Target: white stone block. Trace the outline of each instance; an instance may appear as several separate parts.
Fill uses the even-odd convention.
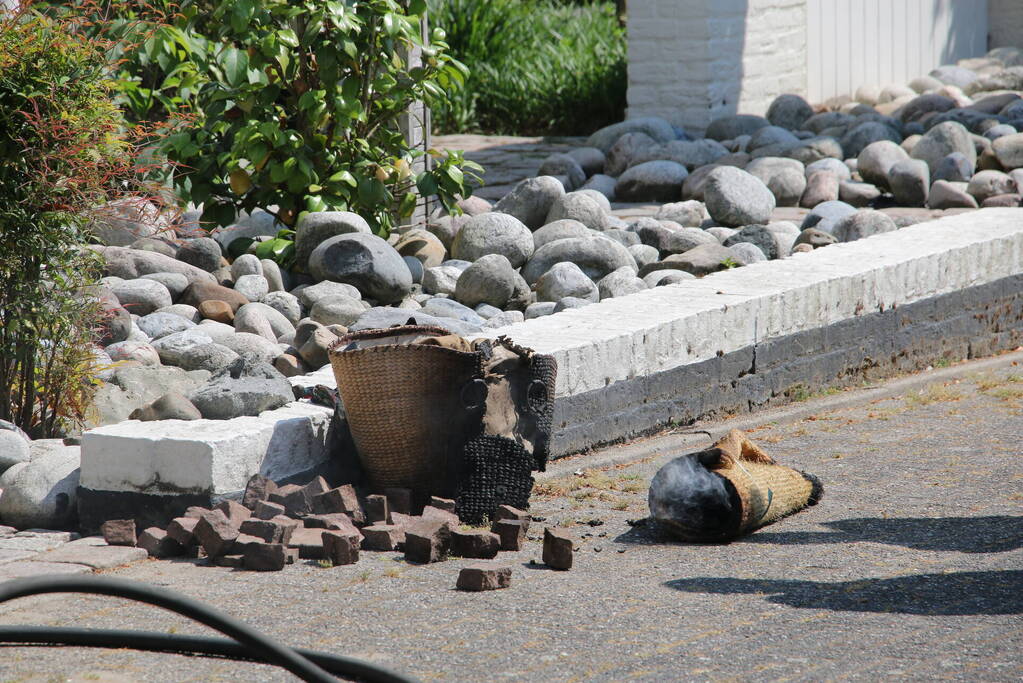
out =
[[[146,422],[130,421],[89,430],[82,437],[81,486],[92,490],[133,492],[166,495],[179,493],[228,494],[243,490],[248,478],[258,471],[276,480],[309,470],[323,463],[328,456],[326,435],[333,411],[325,407],[305,402],[293,402],[282,408],[265,412],[257,417],[241,417],[229,420],[203,420],[191,421],[169,420]]]

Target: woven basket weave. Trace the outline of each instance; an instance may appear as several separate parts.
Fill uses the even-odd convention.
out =
[[[410,488],[419,495],[451,495],[457,482],[451,475],[458,466],[471,416],[461,404],[460,391],[466,383],[482,376],[480,355],[437,346],[411,343],[383,344],[388,338],[415,335],[445,336],[451,334],[444,329],[425,326],[405,326],[394,328],[353,333],[341,338],[330,347],[329,356],[352,435],[363,467],[375,486]],[[345,350],[350,343],[371,340],[379,345]]]
[[[745,534],[792,514],[806,507],[813,491],[813,483],[798,471],[781,465],[742,461],[740,465],[715,471],[733,483],[743,504],[743,512],[738,533]]]

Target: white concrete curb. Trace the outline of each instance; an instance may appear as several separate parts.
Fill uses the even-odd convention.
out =
[[[985,209],[920,224],[867,239],[831,246],[784,260],[761,263],[667,286],[491,331],[479,337],[509,336],[520,345],[554,355],[558,363],[557,397],[562,398],[703,361],[769,340],[823,327],[867,313],[881,311],[1023,273],[1023,209]],[[278,479],[311,469],[327,458],[326,436],[331,410],[297,401],[282,409],[226,421],[123,423],[91,430],[83,436],[81,486],[92,490],[168,494],[179,492],[219,494],[237,493],[255,471]],[[330,366],[291,380],[294,385],[336,385]]]
[[[573,396],[617,382],[676,368],[771,339],[833,324],[866,312],[884,310],[965,288],[984,284],[1023,272],[1023,209],[986,209],[931,221],[854,242],[838,244],[778,261],[764,262],[642,292],[487,332],[482,337],[509,336],[518,344],[555,356],[558,362],[557,397]]]

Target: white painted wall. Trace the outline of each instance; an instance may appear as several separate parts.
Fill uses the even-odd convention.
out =
[[[714,119],[729,113],[763,114],[776,95],[795,92],[816,103],[835,95],[852,95],[859,86],[904,84],[940,65],[986,53],[990,24],[992,45],[1023,44],[1023,0],[629,0],[629,72],[628,117],[656,115],[698,134]]]
[[[737,112],[763,113],[774,96],[781,92],[801,92],[805,87],[806,73],[805,0],[630,0],[628,28],[629,38],[629,116],[658,115],[689,130],[700,133],[713,118]]]
[[[902,85],[942,64],[951,64],[960,59],[983,55],[987,50],[988,0],[807,0],[807,76],[806,93],[810,102],[819,102],[837,95],[852,95],[859,86]],[[1023,0],[1009,0],[1022,6]]]

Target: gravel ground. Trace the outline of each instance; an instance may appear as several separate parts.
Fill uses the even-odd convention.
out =
[[[732,544],[702,546],[663,542],[650,527],[628,523],[645,515],[646,484],[659,466],[678,452],[661,452],[633,462],[586,470],[585,458],[560,463],[537,486],[532,514],[547,518],[530,531],[538,539],[545,524],[570,525],[580,540],[573,570],[559,573],[539,566],[540,544],[534,539],[522,553],[499,556],[514,568],[511,589],[473,595],[453,590],[461,559],[428,566],[407,565],[399,553],[365,553],[358,565],[326,569],[310,561],[271,575],[197,566],[190,561],[149,561],[106,573],[166,586],[213,605],[288,643],[371,659],[426,680],[821,680],[936,679],[1008,681],[1023,677],[1023,466],[1019,437],[1023,429],[1023,365],[933,383],[906,395],[845,408],[803,412],[805,420],[759,424],[751,436],[781,462],[818,475],[827,490],[821,504]],[[286,673],[260,665],[128,651],[15,647],[0,649],[0,680],[60,680],[75,673],[101,680],[189,681],[288,680]],[[48,624],[201,633],[202,628],[155,608],[95,597],[45,596],[0,606],[0,624]]]

